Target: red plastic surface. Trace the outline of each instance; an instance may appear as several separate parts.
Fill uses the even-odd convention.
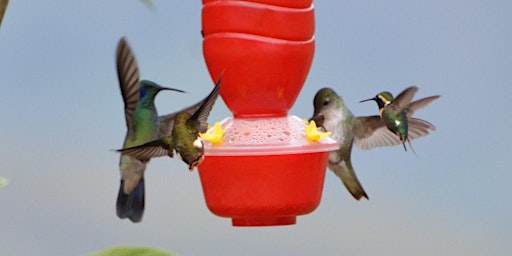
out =
[[[224,71],[220,94],[235,118],[258,118],[285,117],[297,98],[308,74],[313,58],[315,46],[314,35],[314,13],[312,0],[203,0],[202,23],[204,58],[213,81],[217,80],[219,75]],[[262,226],[295,224],[297,216],[312,212],[320,202],[327,162],[328,152],[300,153],[282,154],[283,150],[277,145],[271,147],[274,153],[254,155],[208,155],[205,150],[205,159],[199,167],[199,173],[207,206],[216,215],[231,218],[234,226]]]
[[[204,5],[202,11],[202,30],[205,37],[218,33],[241,33],[264,36],[279,39],[301,41],[308,41],[313,37],[315,27],[313,5],[303,9],[293,9],[242,1],[217,1]]]
[[[297,5],[294,1],[274,1],[276,6],[266,5],[272,1],[265,1],[203,1],[202,23],[204,36],[203,51],[206,63],[211,76],[216,80],[218,75],[224,71],[221,90],[220,94],[228,107],[233,113],[235,117],[267,117],[286,116],[298,96],[308,74],[313,58],[315,45],[314,40],[314,11],[310,0]],[[292,8],[276,7],[285,5],[300,6],[302,8]]]
[[[245,34],[223,33],[204,38],[203,49],[206,62],[211,75],[218,76],[223,70],[224,72],[220,93],[224,101],[235,117],[269,117],[286,116],[301,90],[310,68],[314,52],[314,40],[304,41],[289,41]]]
[[[198,168],[205,199],[208,207],[215,215],[232,218],[234,226],[261,226],[295,224],[295,216],[311,213],[320,203],[327,164],[328,152],[319,153],[274,155],[258,156],[206,156],[204,161]]]
[[[242,2],[250,2],[266,4],[270,4],[270,5],[286,7],[293,8],[306,8],[312,5],[312,0],[248,0]],[[202,0],[203,5],[204,4],[216,2],[236,2],[241,0]]]

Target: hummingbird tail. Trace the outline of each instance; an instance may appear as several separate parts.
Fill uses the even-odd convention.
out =
[[[367,195],[357,177],[350,162],[351,161],[343,161],[343,160],[337,163],[333,163],[329,162],[328,165],[331,170],[338,176],[346,188],[356,200],[360,200],[363,197],[369,199],[368,195]]]
[[[130,195],[124,194],[124,181],[121,179],[121,183],[116,204],[117,216],[122,219],[127,218],[131,220],[132,222],[137,223],[141,221],[143,215],[145,202],[144,195],[145,189],[144,178],[142,178],[137,185]]]
[[[417,155],[415,151],[412,146],[411,141],[408,137],[407,141],[411,150],[414,154],[417,158]],[[405,144],[404,145],[405,147]]]

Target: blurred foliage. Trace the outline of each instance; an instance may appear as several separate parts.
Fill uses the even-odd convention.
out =
[[[5,177],[0,177],[0,189],[8,185],[9,182],[8,179],[4,178]]]
[[[155,5],[153,4],[151,0],[138,0],[148,7],[151,11],[155,11],[156,9]],[[1,1],[3,0],[0,0]]]
[[[176,256],[175,254],[171,254],[165,251],[157,249],[145,247],[125,246],[115,246],[101,252],[91,254],[88,256]]]

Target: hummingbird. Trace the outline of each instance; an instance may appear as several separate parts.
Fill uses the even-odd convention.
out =
[[[351,162],[351,153],[353,144],[364,150],[371,149],[377,147],[399,145],[400,141],[396,135],[388,131],[384,123],[379,116],[364,116],[356,117],[352,113],[346,106],[342,98],[332,88],[322,88],[316,94],[313,101],[314,109],[313,117],[309,120],[314,120],[319,127],[328,132],[332,133],[331,137],[339,142],[339,149],[329,153],[328,168],[338,176],[347,189],[356,200],[363,198],[368,199],[368,196],[357,177]],[[411,139],[427,135],[429,128],[434,129],[433,125],[425,121],[409,126],[409,131],[411,135]],[[412,105],[410,111],[426,106],[429,102],[419,100],[423,102]]]
[[[166,156],[173,157],[175,151],[179,158],[188,165],[189,171],[193,171],[195,167],[201,164],[204,158],[204,145],[198,133],[205,133],[208,126],[207,119],[212,108],[219,94],[222,75],[221,74],[214,88],[207,97],[198,103],[192,108],[190,107],[172,114],[166,118],[174,123],[167,129],[167,132],[171,130],[170,134],[155,140],[148,142],[144,144],[132,147],[126,147],[117,151],[123,154],[138,158],[148,158]],[[192,109],[196,109],[193,113],[189,113]],[[199,108],[195,108],[198,104]]]
[[[139,71],[136,60],[126,40],[122,37],[118,44],[116,52],[117,71],[121,92],[124,102],[124,108],[127,130],[123,145],[123,147],[128,147],[137,145],[158,138],[160,130],[159,125],[159,119],[154,102],[156,96],[160,91],[168,90],[180,92],[185,92],[178,89],[163,87],[151,81],[145,80],[139,81]],[[144,192],[145,188],[144,183],[144,174],[149,158],[137,157],[121,154],[119,163],[121,182],[116,205],[117,215],[121,218],[128,218],[133,222],[140,222],[144,211]]]
[[[380,117],[388,130],[397,135],[403,145],[405,151],[407,151],[405,143],[407,142],[414,153],[410,140],[417,137],[417,134],[408,134],[413,133],[419,130],[428,133],[428,130],[435,130],[434,125],[424,120],[412,117],[414,111],[429,104],[434,100],[439,98],[439,95],[435,95],[411,102],[415,94],[419,89],[415,86],[411,86],[402,91],[395,99],[390,92],[386,91],[381,92],[372,98],[360,101],[363,102],[374,100],[378,104]],[[414,129],[410,130],[410,126],[414,126]]]

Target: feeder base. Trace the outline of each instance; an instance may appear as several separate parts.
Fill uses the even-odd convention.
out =
[[[288,225],[292,225],[296,224],[296,216],[271,216],[267,217],[263,216],[263,217],[259,216],[261,217],[255,217],[233,218],[232,221],[232,225],[235,226],[243,227],[258,226],[269,226]]]

